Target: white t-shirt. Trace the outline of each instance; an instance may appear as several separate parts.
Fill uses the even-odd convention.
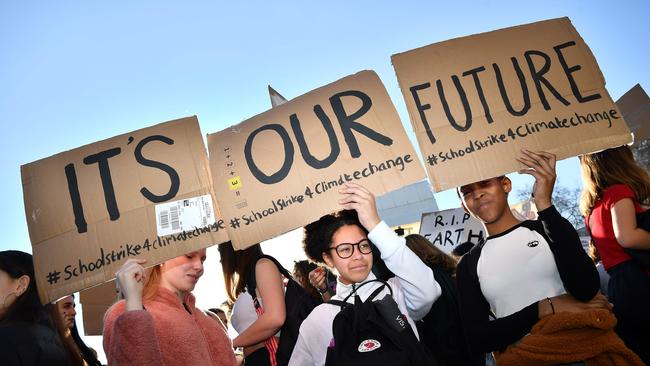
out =
[[[548,243],[541,234],[526,227],[517,226],[511,230],[496,236],[489,237],[483,247],[478,261],[477,270],[481,291],[498,319],[512,314],[524,308],[534,302],[548,297],[552,297],[567,293],[560,277],[555,260]]]
[[[232,326],[238,333],[242,332],[253,324],[258,318],[258,316],[255,310],[253,300],[248,292],[243,292],[238,297],[234,303],[230,321]],[[261,299],[258,299],[260,303],[261,306]]]

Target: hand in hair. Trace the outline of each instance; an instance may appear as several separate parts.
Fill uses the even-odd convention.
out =
[[[377,212],[375,198],[373,194],[363,186],[350,182],[345,184],[344,183],[344,188],[339,189],[339,193],[343,194],[343,198],[338,201],[343,209],[352,210],[356,210],[360,223],[364,226],[366,230],[371,231],[381,221]]]
[[[532,175],[535,179],[535,183],[533,187],[533,195],[536,207],[540,211],[544,210],[552,205],[552,193],[556,178],[556,155],[543,151],[535,152],[525,149],[521,149],[521,155],[515,159],[526,166],[526,169],[519,170],[519,174],[527,174]]]
[[[125,298],[126,304],[126,311],[135,310],[143,310],[142,300],[145,279],[145,271],[142,264],[146,263],[147,259],[128,259],[116,273],[116,282],[119,290]]]

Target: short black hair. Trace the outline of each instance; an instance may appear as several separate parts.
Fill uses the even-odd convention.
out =
[[[302,276],[306,278],[308,278],[310,272],[318,267],[316,264],[307,260],[303,260],[299,261],[294,261],[294,263],[293,274],[298,273]]]
[[[458,197],[462,200],[463,197],[461,193],[461,188],[464,186],[476,183],[493,179],[496,179],[501,180],[508,177],[505,175],[499,175],[501,176],[491,177],[493,178],[484,179],[479,181],[467,183],[456,187],[455,191],[456,191]]]
[[[323,216],[318,220],[309,224],[304,227],[303,247],[307,257],[314,262],[324,263],[323,254],[329,247],[334,233],[341,227],[347,225],[355,225],[362,229],[367,234],[368,232],[359,221],[356,210],[343,210],[335,213]]]
[[[452,250],[451,254],[457,257],[461,257],[468,252],[476,245],[470,241],[467,241],[457,246]]]

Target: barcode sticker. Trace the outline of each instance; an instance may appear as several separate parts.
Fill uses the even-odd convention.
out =
[[[185,231],[190,231],[196,228],[204,227],[215,223],[214,209],[213,208],[211,195],[204,195],[191,198],[168,202],[156,205],[155,208],[157,228],[157,235],[162,236],[169,235]]]

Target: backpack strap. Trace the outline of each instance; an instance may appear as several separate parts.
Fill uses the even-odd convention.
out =
[[[374,282],[379,282],[383,284],[380,287],[374,290],[368,298],[368,299],[372,301],[385,287],[388,288],[391,296],[394,295],[391,286],[385,281],[379,279],[375,279],[363,283],[358,286],[354,287],[352,292],[342,300],[337,300],[333,299],[326,302],[326,303],[338,306],[342,309],[347,306],[352,305],[346,301],[353,295],[356,295],[357,290],[361,287],[369,283]]]
[[[331,304],[337,306],[338,306],[342,309],[350,305],[350,304],[344,301],[340,300],[330,300],[325,303]]]
[[[382,283],[382,286],[381,286],[372,293],[369,297],[370,300],[374,299],[374,297],[378,295],[384,287],[388,288],[391,296],[393,296],[393,291],[390,285],[385,281],[378,279],[373,279],[360,284],[360,285],[355,287],[353,283],[353,289],[350,294],[347,295],[343,300],[343,302],[347,302],[348,299],[353,295],[355,295],[359,288],[360,288],[367,284],[374,282],[378,282]]]
[[[256,299],[256,280],[255,271],[257,263],[260,259],[265,258],[271,260],[275,264],[282,276],[283,276],[289,280],[293,280],[291,275],[274,257],[267,255],[262,255],[256,259],[252,267],[249,271],[247,278],[246,286],[248,292],[255,301]]]
[[[392,290],[388,284],[384,284],[378,288],[366,299],[372,301],[384,288],[388,287],[392,297]]]

